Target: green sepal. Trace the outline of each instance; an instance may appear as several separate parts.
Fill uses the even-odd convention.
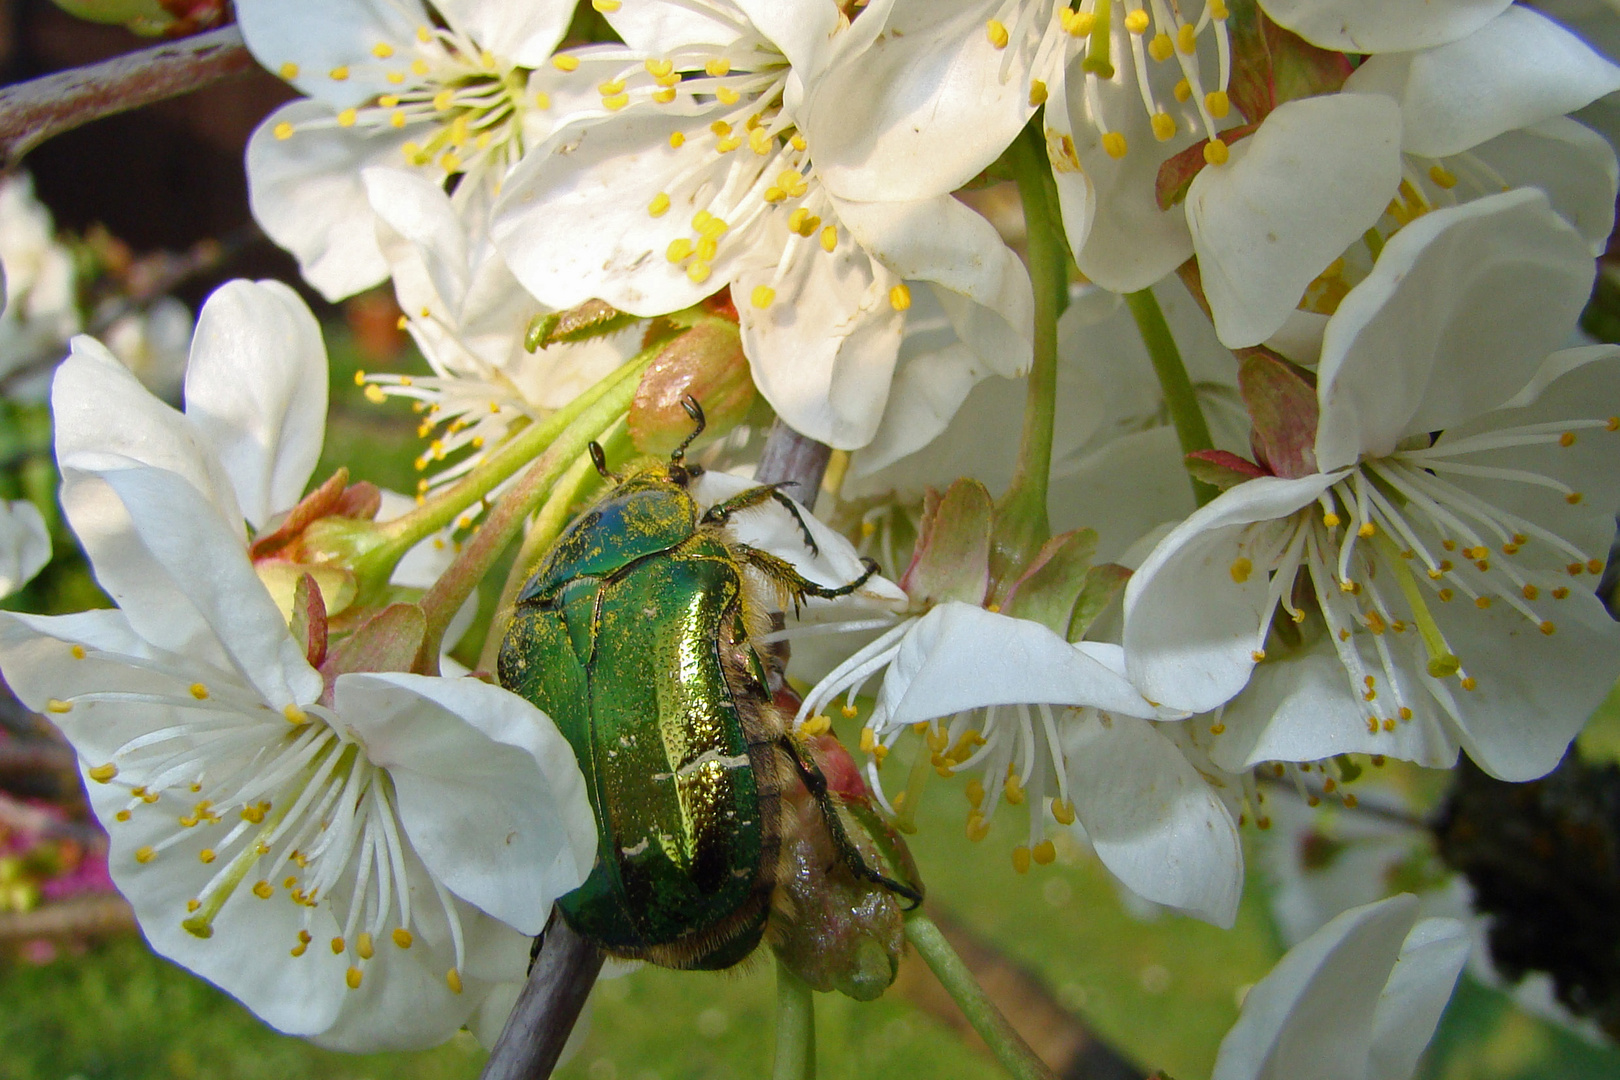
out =
[[[535,316],[528,325],[524,339],[524,348],[531,353],[554,344],[580,342],[616,333],[640,321],[640,317],[620,311],[604,301],[592,299],[570,309]]]
[[[1063,533],[1048,540],[1015,583],[1002,606],[1003,614],[1040,623],[1061,636],[1067,632],[1075,605],[1083,591],[1098,542],[1096,530],[1085,528]]]
[[[900,583],[913,602],[930,606],[953,600],[981,606],[990,584],[989,566],[994,510],[987,488],[976,480],[961,478],[953,482],[942,496],[930,490],[925,497],[924,517],[914,556]]]
[[[1132,572],[1127,568],[1113,563],[1104,563],[1093,567],[1087,571],[1085,583],[1075,603],[1066,634],[1067,639],[1072,642],[1081,640],[1095,622],[1124,588]]]

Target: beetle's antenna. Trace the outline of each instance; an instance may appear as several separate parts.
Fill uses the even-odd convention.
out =
[[[606,463],[605,454],[600,444],[593,440],[588,443],[588,451],[594,466],[596,470],[602,478],[617,483],[622,482],[622,478],[608,470]]]
[[[694,428],[671,453],[670,458],[672,464],[680,463],[683,459],[686,449],[705,431],[706,421],[704,412],[700,404],[691,394],[682,396],[681,405],[694,422]]]

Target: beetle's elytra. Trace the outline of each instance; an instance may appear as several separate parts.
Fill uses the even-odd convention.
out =
[[[773,702],[766,663],[755,643],[770,626],[760,584],[792,600],[846,595],[876,570],[833,589],[805,579],[780,558],[729,539],[724,528],[730,515],[775,499],[797,518],[808,545],[815,547],[796,507],[773,486],[754,487],[702,512],[687,488],[700,469],[683,464],[684,450],[703,429],[702,410],[688,397],[695,428],[664,466],[649,467],[622,479],[608,475],[598,447],[591,447],[599,469],[617,484],[561,534],[522,591],[498,661],[499,682],[548,712],[575,751],[599,825],[598,859],[584,885],[558,902],[571,927],[612,955],[678,968],[717,969],[734,965],[757,947],[769,917],[785,823],[781,794],[796,775],[822,807],[825,824],[851,872],[915,903],[920,894],[871,870],[846,837],[820,772],[787,735],[786,717]]]

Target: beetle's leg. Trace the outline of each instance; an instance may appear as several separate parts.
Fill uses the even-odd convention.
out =
[[[830,599],[848,595],[864,585],[878,570],[877,562],[863,557],[864,572],[854,580],[842,586],[830,587],[813,582],[799,574],[786,560],[767,552],[742,544],[733,544],[732,549],[738,557],[756,568],[791,595],[797,615],[800,602],[807,597]]]
[[[732,513],[757,506],[770,498],[784,507],[794,519],[812,555],[819,555],[819,550],[797,504],[779,490],[782,485],[763,485],[745,490],[732,497],[710,507],[704,514],[701,521],[707,524],[724,524]]]
[[[817,765],[802,755],[791,734],[782,734],[779,741],[794,765],[803,783],[820,808],[831,837],[847,868],[854,876],[882,886],[908,902],[904,910],[913,910],[922,903],[922,894],[912,887],[890,878],[869,866],[860,851],[849,838],[827,785],[825,777]]]

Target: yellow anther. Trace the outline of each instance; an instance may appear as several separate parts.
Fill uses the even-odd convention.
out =
[[[431,71],[431,66],[424,60],[419,58],[412,61],[410,68],[411,72],[418,77],[426,77]]]
[[[1126,155],[1128,146],[1124,135],[1118,132],[1109,132],[1102,137],[1102,147],[1111,158],[1120,159]]]
[[[274,137],[279,140],[285,140],[289,138],[293,135],[294,131],[293,125],[289,122],[285,121],[280,121],[273,129]]]
[[[1361,538],[1368,539],[1372,538],[1376,533],[1376,527],[1374,522],[1370,521],[1366,521],[1358,528],[1357,533]]]
[[[134,856],[137,862],[144,865],[152,862],[155,858],[157,853],[154,847],[147,845],[137,849]]]
[[[623,93],[625,89],[625,83],[621,80],[608,80],[598,84],[597,90],[601,96],[606,97],[618,94]]]
[[[730,73],[731,65],[728,59],[720,57],[714,57],[705,62],[704,69],[706,74],[713,77],[722,77]]]
[[[656,79],[666,78],[672,74],[674,69],[673,61],[669,59],[655,59],[649,58],[644,61],[644,70]]]
[[[1151,126],[1156,139],[1163,142],[1173,138],[1176,133],[1176,125],[1174,120],[1168,113],[1161,111],[1153,115],[1151,119]]]
[[[1251,651],[1251,659],[1257,663],[1264,661],[1266,658],[1266,652],[1262,649],[1256,649]]]
[[[1342,592],[1352,595],[1359,595],[1362,590],[1361,583],[1351,580],[1345,580],[1338,583]]]
[[[713,238],[704,237],[697,242],[695,250],[695,256],[698,261],[705,262],[711,262],[717,253],[718,244]]]
[[[1095,23],[1095,13],[1066,10],[1062,14],[1062,26],[1071,36],[1082,37],[1090,34]]]
[[[1190,23],[1184,23],[1179,27],[1176,40],[1177,48],[1185,55],[1191,55],[1195,53],[1197,43],[1195,26]]]
[[[1458,182],[1458,178],[1441,165],[1436,164],[1430,167],[1428,174],[1431,180],[1438,186],[1444,189],[1452,189]]]
[[[1149,27],[1150,19],[1148,12],[1144,9],[1139,8],[1128,13],[1124,21],[1125,28],[1131,33],[1140,35],[1145,33]]]
[[[718,140],[715,147],[717,153],[724,154],[732,152],[741,146],[742,140],[740,135],[732,134]]]
[[[1208,10],[1213,20],[1223,20],[1229,17],[1228,9],[1224,0],[1211,0]]]
[[[751,303],[754,308],[762,310],[769,308],[774,301],[776,293],[774,289],[766,285],[759,285],[754,287],[751,294]]]
[[[1474,691],[1477,687],[1477,681],[1471,676],[1466,676],[1459,680],[1461,687],[1466,691]]]
[[[601,13],[607,14],[616,12],[622,7],[621,0],[591,0],[591,5],[593,9]]]
[[[215,851],[210,848],[204,848],[198,852],[199,861],[205,864],[211,864],[216,860],[217,856]]]
[[[858,707],[847,701],[840,708],[841,715],[846,719],[853,719],[858,715],[859,711]]]
[[[417,40],[422,43],[430,42],[433,38],[433,32],[430,26],[424,24],[418,26],[415,33]]]
[[[51,698],[46,701],[46,712],[53,714],[65,714],[72,711],[73,703],[59,699]]]
[[[360,988],[362,982],[363,974],[360,968],[356,966],[351,966],[346,970],[345,981],[349,989],[356,990]]]
[[[1212,723],[1209,729],[1211,735],[1220,735],[1224,733],[1227,727],[1222,723]]]
[[[904,282],[894,285],[889,291],[889,299],[892,308],[897,311],[905,311],[911,306],[912,300],[910,291],[908,286]]]
[[[1341,519],[1336,513],[1329,511],[1324,513],[1323,518],[1323,524],[1328,528],[1337,528],[1341,523]]]
[[[999,50],[1006,47],[1010,39],[1008,28],[1001,21],[992,18],[987,21],[986,26],[987,37],[992,46]]]
[[[603,97],[602,102],[603,107],[610,111],[618,111],[626,107],[629,103],[629,96],[625,92]]]
[[[392,45],[385,42],[380,42],[373,46],[371,51],[374,56],[379,59],[387,59],[393,56],[395,51]]]
[[[385,76],[388,83],[395,86],[402,85],[405,81],[405,75],[397,71],[388,71]],[[397,103],[398,98],[390,98],[393,102]],[[384,105],[384,107],[392,107],[392,105]]]
[[[1225,164],[1229,158],[1229,149],[1226,144],[1219,139],[1212,139],[1204,145],[1203,156],[1208,164],[1216,166]]]
[[[463,989],[462,981],[458,971],[454,969],[449,969],[446,974],[446,981],[449,988],[452,992],[458,995],[462,993]]]
[[[964,789],[965,796],[973,809],[977,810],[981,805],[985,796],[985,790],[981,781],[977,777],[968,781]]]
[[[707,280],[711,273],[711,268],[708,263],[695,259],[687,268],[687,277],[695,284],[700,284]]]
[[[1067,801],[1060,798],[1053,798],[1051,805],[1051,811],[1054,819],[1061,825],[1070,825],[1075,821],[1076,815],[1072,802]]]
[[[1478,609],[1485,610],[1490,608],[1492,604],[1492,598],[1488,596],[1481,596],[1475,599],[1475,604]]]
[[[1177,82],[1173,88],[1172,94],[1178,102],[1184,103],[1190,100],[1192,92],[1190,82],[1184,78]]]
[[[1056,855],[1055,844],[1049,839],[1043,839],[1032,848],[1031,853],[1034,862],[1039,865],[1049,865],[1055,861]]]
[[[1229,568],[1230,576],[1235,583],[1242,584],[1248,580],[1253,571],[1253,563],[1249,558],[1241,556],[1232,562]]]
[[[806,737],[815,737],[823,735],[831,730],[831,721],[829,717],[818,714],[818,715],[807,718],[800,728],[801,733]]]
[[[661,216],[668,211],[671,201],[668,193],[660,192],[649,202],[648,209],[649,215],[656,218]]]
[[[309,718],[307,714],[295,704],[290,703],[283,708],[283,714],[288,723],[296,726],[300,726],[308,722]]]
[[[295,63],[291,62],[284,62],[279,69],[279,73],[282,78],[289,81],[298,77],[300,70],[299,66]]]
[[[130,809],[121,809],[115,813],[115,819],[120,822],[126,822],[131,820],[132,815]]]
[[[775,181],[775,186],[779,187],[789,196],[795,198],[803,196],[807,189],[807,184],[803,175],[796,170],[788,169],[779,173]]]
[[[694,242],[688,238],[678,237],[670,242],[666,250],[666,259],[672,263],[678,263],[690,257],[694,249]]]
[[[1032,859],[1030,850],[1027,846],[1019,845],[1012,851],[1012,864],[1017,873],[1024,874],[1029,871]]]
[[[1440,589],[1437,593],[1437,597],[1440,601],[1449,603],[1454,597],[1454,592],[1450,589]]]
[[[1573,505],[1577,505],[1581,503],[1583,499],[1582,493],[1578,492],[1572,492],[1565,496],[1566,503]]]
[[[1255,820],[1256,827],[1262,830],[1269,830],[1272,826],[1272,820],[1267,816],[1260,816]]]
[[[836,249],[838,238],[836,226],[828,225],[822,228],[820,235],[820,244],[825,252],[831,253]]]
[[[1148,54],[1156,61],[1163,62],[1173,57],[1175,45],[1169,35],[1161,31],[1148,42]]]
[[[374,404],[383,404],[387,399],[387,394],[376,384],[368,384],[364,391],[364,395],[368,401]]]
[[[339,66],[329,70],[329,78],[335,81],[346,81],[349,77],[350,72],[347,66]]]
[[[74,644],[69,651],[74,659],[81,660],[85,658],[87,653],[83,645],[78,644]]]
[[[770,204],[780,203],[786,199],[786,193],[780,188],[773,185],[766,188],[762,195],[763,200]]]
[[[1610,416],[1605,423],[1605,431],[1612,432],[1620,431],[1620,416]]]
[[[1560,586],[1552,590],[1552,595],[1554,599],[1561,600],[1566,598],[1569,594],[1569,588]]]
[[[1573,446],[1576,441],[1576,437],[1575,433],[1566,431],[1560,435],[1558,442],[1561,447],[1567,448]]]
[[[1047,84],[1043,81],[1038,79],[1031,79],[1028,104],[1032,107],[1037,107],[1046,102],[1049,95]]]
[[[200,900],[194,898],[187,900],[185,906],[187,911],[193,913],[200,909],[201,905]]]
[[[369,932],[362,932],[357,936],[356,947],[356,953],[361,959],[368,960],[372,958],[374,954],[373,938]]]
[[[118,775],[118,770],[116,764],[108,763],[88,769],[87,774],[90,779],[99,783],[108,783]]]
[[[789,142],[794,149],[800,152],[804,152],[807,148],[807,142],[801,134],[795,133],[790,137]],[[1615,431],[1615,428],[1610,429]]]
[[[748,141],[751,150],[758,155],[765,156],[769,154],[775,146],[774,141],[763,127],[755,127],[750,130]]]
[[[721,86],[716,89],[715,94],[716,99],[722,104],[727,106],[734,105],[740,100],[740,94],[732,88],[725,86]]]
[[[1224,119],[1230,112],[1230,100],[1226,91],[1216,90],[1205,94],[1205,105],[1210,115],[1216,119]]]
[[[989,827],[982,814],[975,810],[968,815],[966,827],[966,834],[969,842],[977,842],[983,840],[988,835]]]
[[[1011,805],[1022,805],[1025,799],[1025,792],[1017,776],[1009,771],[1004,787],[1002,795],[1005,801]]]

